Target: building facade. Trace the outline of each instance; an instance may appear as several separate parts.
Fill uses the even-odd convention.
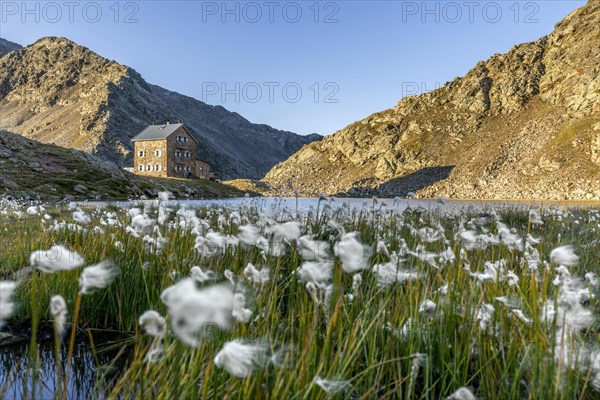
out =
[[[155,125],[149,126],[132,139],[134,146],[134,172],[138,175],[160,177],[214,179],[215,175],[211,171],[211,164],[197,159],[196,153],[198,142],[184,124],[168,124],[162,125]]]

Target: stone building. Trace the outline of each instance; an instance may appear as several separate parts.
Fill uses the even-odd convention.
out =
[[[212,179],[216,178],[216,174],[212,173],[210,164],[197,158],[196,154],[198,142],[184,124],[168,124],[162,125],[153,125],[146,128],[132,139],[134,146],[134,172],[138,175],[161,177],[189,178]]]

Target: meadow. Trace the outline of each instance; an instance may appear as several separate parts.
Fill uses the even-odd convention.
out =
[[[91,350],[98,382],[85,396],[90,398],[219,399],[597,399],[600,395],[600,327],[598,323],[598,283],[600,244],[600,211],[594,208],[536,207],[517,205],[455,206],[442,199],[430,208],[402,199],[387,200],[369,199],[360,207],[323,197],[314,208],[303,209],[251,198],[232,206],[194,207],[169,203],[165,192],[159,201],[118,206],[104,205],[93,207],[75,204],[48,206],[0,200],[0,323],[4,328],[25,323],[32,329],[26,359],[0,367],[4,382],[0,384],[0,397],[16,390],[12,382],[21,375],[28,375],[17,396],[32,399],[45,378],[39,372],[42,333],[49,325],[56,369],[53,398],[66,398],[78,350],[82,344]],[[97,336],[114,336],[116,360],[110,362],[96,347]]]

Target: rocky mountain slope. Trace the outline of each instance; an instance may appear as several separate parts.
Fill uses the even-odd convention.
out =
[[[585,6],[575,11],[557,24],[553,33],[534,42],[518,45],[505,54],[498,54],[478,64],[462,78],[457,78],[435,91],[402,99],[395,107],[372,115],[341,130],[319,142],[308,145],[284,162],[274,167],[263,180],[278,189],[300,189],[305,196],[322,192],[388,196],[404,195],[412,190],[422,197],[446,196],[460,198],[516,199],[520,198],[585,199],[600,199],[600,0],[590,0]]]
[[[167,190],[173,192],[177,198],[206,198],[240,196],[242,193],[231,187],[207,181],[195,180],[155,179],[137,176],[126,172],[111,162],[101,160],[80,150],[66,149],[55,145],[45,144],[8,132],[0,130],[0,197],[11,196],[18,198],[53,200],[57,201],[65,198],[98,199],[125,199],[129,197],[138,198],[142,196],[155,199],[157,192]]]
[[[22,46],[16,43],[0,38],[0,57],[4,57],[3,56],[11,51],[15,50],[23,48],[22,47]]]
[[[275,164],[287,158],[305,144],[322,138],[318,135],[302,136],[290,132],[277,130],[265,125],[252,124],[238,114],[219,106],[211,106],[186,96],[149,84],[133,69],[102,57],[86,48],[64,38],[46,37],[23,49],[11,52],[0,59],[0,128],[21,134],[29,138],[66,147],[79,149],[125,166],[132,162],[132,144],[129,140],[149,124],[182,121],[190,128],[199,140],[199,156],[214,164],[225,178],[247,177],[260,178]]]

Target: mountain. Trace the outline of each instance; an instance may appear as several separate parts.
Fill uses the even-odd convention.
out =
[[[8,195],[30,199],[60,200],[64,198],[99,199],[124,199],[132,196],[138,198],[142,195],[155,198],[159,191],[169,190],[179,198],[206,198],[239,196],[243,193],[227,186],[202,180],[177,180],[140,177],[127,172],[111,162],[101,160],[80,150],[67,149],[54,145],[41,143],[16,134],[0,130],[0,196]]]
[[[0,59],[0,129],[5,129],[45,143],[53,143],[63,147],[79,149],[124,167],[132,163],[132,144],[129,140],[149,124],[182,121],[190,128],[199,141],[199,157],[215,165],[225,178],[261,178],[272,166],[288,157],[309,142],[322,138],[318,135],[302,136],[290,132],[277,130],[266,125],[252,124],[241,116],[222,107],[210,105],[148,83],[133,69],[102,57],[86,48],[64,38],[46,37],[23,49],[9,53]]]
[[[412,191],[423,197],[447,196],[455,198],[522,199],[599,199],[600,192],[600,0],[592,0],[558,23],[551,34],[536,41],[516,46],[505,54],[497,54],[484,62],[480,62],[462,78],[457,78],[435,91],[402,99],[395,107],[372,115],[304,148],[272,169],[263,181],[275,189],[300,189],[304,195],[321,193],[336,194],[393,196],[404,195]]]
[[[16,43],[0,38],[0,57],[4,57],[3,56],[11,51],[20,49],[23,47],[22,46]]]

